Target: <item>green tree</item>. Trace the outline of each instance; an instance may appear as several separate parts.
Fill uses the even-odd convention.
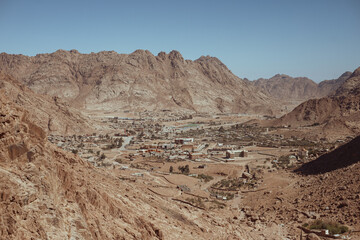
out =
[[[190,172],[189,165],[184,165],[186,166],[180,166],[178,167],[179,171],[183,174],[189,174]]]

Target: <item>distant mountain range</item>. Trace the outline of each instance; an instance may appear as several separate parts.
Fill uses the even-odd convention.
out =
[[[274,121],[274,125],[284,125],[301,126],[318,125],[322,126],[322,131],[335,131],[343,135],[360,134],[360,66],[344,82],[341,78],[343,82],[337,89],[328,96],[318,99],[311,99],[301,104],[289,113]]]
[[[300,100],[307,100],[313,98],[318,98],[326,96],[336,91],[337,88],[340,87],[343,82],[351,76],[351,72],[344,72],[338,79],[330,80],[326,80],[321,82],[317,84],[312,80],[308,78],[304,77],[293,77],[283,74],[278,74],[269,79],[265,79],[261,78],[252,82],[258,89],[262,91],[275,98],[283,100],[295,99]]]
[[[253,81],[247,81],[236,76],[216,57],[203,56],[194,61],[184,59],[180,53],[174,50],[169,53],[161,52],[156,56],[146,50],[137,50],[130,54],[119,54],[113,51],[86,54],[82,54],[75,50],[68,51],[59,50],[50,54],[39,54],[33,57],[0,53],[0,69],[38,93],[59,97],[74,107],[96,110],[122,111],[127,110],[139,111],[148,110],[156,111],[166,109],[178,111],[226,113],[251,113],[272,115],[280,112],[281,106],[292,100],[300,101],[327,96],[333,92],[350,76],[350,72],[343,73],[339,79],[324,81],[318,84],[305,77],[293,77],[278,74],[269,79],[260,79]]]
[[[130,54],[119,54],[113,51],[87,54],[81,54],[75,50],[67,51],[59,50],[50,54],[39,54],[33,57],[21,55],[0,54],[0,69],[14,77],[37,93],[60,97],[66,101],[72,106],[89,109],[110,110],[132,110],[137,111],[170,109],[178,111],[205,112],[252,113],[272,114],[276,111],[277,106],[269,95],[257,90],[251,83],[236,76],[216,57],[203,56],[194,61],[184,59],[179,52],[173,50],[169,53],[161,52],[156,56],[146,50],[137,50]]]
[[[243,113],[271,115],[279,114],[285,105],[294,100],[297,104],[304,101],[291,112],[273,121],[273,125],[290,125],[295,126],[324,125],[324,129],[342,128],[345,133],[357,132],[359,117],[359,68],[354,73],[346,72],[337,79],[324,81],[318,84],[305,77],[293,77],[278,74],[269,79],[259,79],[255,81],[244,80],[236,76],[216,57],[203,56],[194,61],[184,59],[179,52],[173,50],[169,53],[161,52],[156,56],[146,50],[137,50],[130,54],[119,54],[113,51],[87,54],[82,54],[75,50],[68,51],[59,50],[50,54],[39,54],[33,57],[0,53],[0,69],[7,85],[11,82],[20,82],[7,89],[14,101],[22,100],[28,109],[34,107],[36,115],[41,116],[39,124],[51,131],[73,132],[86,122],[72,107],[80,109],[110,111],[151,111],[170,110],[178,112]],[[62,112],[71,118],[65,128],[59,121]],[[42,104],[40,99],[44,94],[50,96],[43,100],[47,104]],[[38,95],[32,93],[27,87],[36,92]]]

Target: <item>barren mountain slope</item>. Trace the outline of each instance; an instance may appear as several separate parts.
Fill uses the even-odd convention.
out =
[[[304,164],[303,166],[296,170],[296,171],[300,173],[309,175],[310,174],[319,174],[329,172],[355,164],[360,162],[360,135],[348,143],[340,147],[329,153],[325,154],[321,156],[317,159],[308,163]]]
[[[215,57],[202,57],[194,61],[185,60],[178,51],[173,51],[168,54],[161,52],[156,56],[145,50],[138,50],[130,54],[119,54],[115,52],[103,52],[87,54],[81,54],[75,50],[67,51],[59,50],[50,54],[39,54],[33,57],[18,55],[0,54],[0,68],[13,75],[36,92],[53,96],[58,96],[65,99],[74,106],[80,106],[90,109],[115,110],[151,110],[172,109],[188,111],[209,112],[233,112],[262,113],[271,114],[275,105],[268,96],[256,90],[252,84],[237,77],[221,62]]]
[[[3,91],[4,95],[7,99],[16,103],[29,111],[31,120],[37,124],[47,132],[58,134],[69,134],[89,132],[93,130],[90,124],[90,120],[81,115],[77,110],[68,106],[56,97],[51,97],[44,95],[37,94],[21,84],[12,77],[0,71],[0,87]]]
[[[360,132],[360,68],[358,68],[336,91],[336,93],[330,96],[319,99],[311,99],[301,104],[291,112],[274,121],[273,125],[283,125],[300,126],[319,125],[322,127],[322,131],[326,132],[337,131],[341,135],[352,134],[356,134]]]
[[[207,212],[182,205],[170,199],[164,198],[147,191],[142,179],[135,179],[131,181],[119,177],[116,171],[106,170],[95,168],[72,153],[66,153],[47,142],[45,132],[29,120],[28,113],[16,104],[5,99],[4,90],[0,90],[0,212],[0,239],[7,239],[219,239],[223,238],[236,239],[258,239],[256,233],[248,234],[238,223],[232,224],[231,218],[218,216],[217,212]]]
[[[324,97],[330,94],[335,92],[350,76],[352,72],[344,72],[338,79],[330,80],[325,80],[317,84],[313,81],[305,77],[298,77],[294,78],[290,76],[283,74],[278,74],[269,79],[265,79],[261,78],[252,82],[253,85],[262,91],[275,98],[287,101],[292,100],[301,100],[305,101],[311,98],[317,98]]]
[[[293,78],[287,75],[283,74],[278,74],[269,79],[259,79],[252,82],[256,87],[269,94],[269,95],[282,100],[298,99],[303,100],[316,97],[317,95],[317,84],[308,78],[302,77]]]
[[[356,231],[360,223],[360,210],[359,206],[360,196],[360,187],[359,183],[360,179],[360,137],[357,137],[350,142],[327,154],[326,154],[311,162],[307,163],[297,170],[298,173],[306,175],[300,183],[301,191],[304,197],[295,201],[298,209],[303,209],[306,211],[312,211],[320,215],[322,219],[331,219],[338,222],[357,226]],[[354,237],[353,239],[359,239]]]
[[[318,93],[317,96],[320,97],[324,97],[333,94],[351,75],[353,73],[348,71],[344,73],[337,79],[321,81],[318,85],[318,90],[317,88]]]
[[[350,96],[348,95],[355,96],[359,96],[360,94],[360,67],[356,69],[351,75],[336,91],[334,95],[337,96]]]

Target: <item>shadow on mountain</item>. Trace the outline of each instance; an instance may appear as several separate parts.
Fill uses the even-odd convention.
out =
[[[317,159],[303,165],[299,168],[295,170],[295,172],[306,175],[313,175],[320,174],[333,171],[337,169],[343,168],[351,165],[355,163],[360,162],[360,135],[348,143],[327,154],[322,155]]]

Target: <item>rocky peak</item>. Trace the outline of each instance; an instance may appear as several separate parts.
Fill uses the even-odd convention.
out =
[[[80,54],[78,50],[74,49],[73,49],[69,51],[70,53],[75,54]]]
[[[344,72],[339,78],[349,78],[352,74],[352,72],[348,71]]]
[[[275,75],[271,78],[269,79],[279,79],[279,78],[283,79],[292,78],[288,75],[284,74],[277,74]]]
[[[61,56],[62,55],[66,55],[70,53],[71,52],[63,49],[59,49],[53,53],[52,54],[52,55],[56,55]]]
[[[356,77],[360,76],[360,67],[358,68],[352,73],[350,77],[353,78],[351,77]]]
[[[172,60],[177,60],[183,62],[184,62],[184,58],[182,57],[181,53],[175,50],[172,50],[169,54],[169,59]]]
[[[131,52],[130,56],[140,56],[138,55],[143,56],[149,56],[147,55],[153,56],[153,55],[149,50],[137,49],[139,50],[135,50],[132,54]]]
[[[165,52],[162,51],[158,53],[157,57],[158,57],[163,60],[165,60],[167,55]]]
[[[226,65],[221,62],[218,58],[207,55],[208,56],[202,56],[196,60],[194,61],[198,63],[199,63],[203,66],[205,66],[205,65],[209,67],[210,65],[215,67],[219,67],[225,70],[230,72],[230,71],[226,66]]]
[[[349,94],[356,96],[360,93],[360,67],[356,69],[351,75],[336,91],[335,95],[340,96],[350,95]]]

